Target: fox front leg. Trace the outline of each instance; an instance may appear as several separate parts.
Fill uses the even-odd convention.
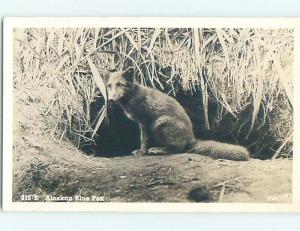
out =
[[[140,156],[146,154],[148,150],[148,141],[149,139],[147,129],[142,123],[139,123],[140,129],[140,139],[141,145],[140,149],[138,149],[132,152],[132,154],[136,156]]]

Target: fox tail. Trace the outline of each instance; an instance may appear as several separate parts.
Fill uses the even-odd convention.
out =
[[[188,152],[191,153],[201,154],[216,159],[225,159],[239,161],[246,161],[250,159],[250,154],[248,150],[244,147],[242,146],[225,143],[223,143],[211,140],[203,141],[205,140],[196,140],[192,147]]]

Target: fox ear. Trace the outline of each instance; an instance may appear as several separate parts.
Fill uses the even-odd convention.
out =
[[[133,83],[134,81],[134,71],[133,67],[129,66],[131,67],[129,67],[124,71],[123,72],[122,76],[128,81]]]
[[[115,72],[117,70],[113,69],[110,69],[103,71],[102,78],[105,84],[107,83],[110,77],[111,73]]]
[[[108,82],[110,75],[111,72],[109,71],[104,71],[102,75],[102,78],[105,84]]]

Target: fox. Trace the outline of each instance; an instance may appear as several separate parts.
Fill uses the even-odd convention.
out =
[[[139,125],[140,133],[140,148],[132,152],[133,155],[140,156],[147,154],[161,154],[192,153],[199,154],[216,159],[225,159],[237,161],[246,161],[250,159],[250,152],[244,147],[239,145],[224,143],[212,140],[202,140],[196,139],[193,130],[192,122],[183,108],[174,98],[156,89],[142,85],[136,82],[132,67],[131,66],[124,70],[114,70],[105,74],[107,95],[108,102],[119,104],[127,117],[135,122]]]

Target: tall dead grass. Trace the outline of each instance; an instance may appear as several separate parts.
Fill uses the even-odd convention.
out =
[[[14,86],[16,91],[23,91],[26,95],[37,94],[44,104],[43,114],[53,119],[52,135],[57,136],[61,139],[68,137],[78,146],[83,142],[93,142],[96,133],[106,114],[106,95],[104,83],[101,77],[104,71],[114,69],[122,69],[129,65],[133,65],[138,82],[150,87],[154,87],[176,97],[177,89],[183,89],[192,93],[200,89],[203,95],[202,104],[204,111],[203,116],[205,120],[205,127],[209,130],[213,123],[215,128],[228,113],[237,119],[237,132],[245,125],[240,115],[251,107],[251,122],[244,137],[245,141],[253,133],[262,135],[256,139],[263,139],[265,130],[260,129],[267,126],[272,135],[274,140],[266,142],[265,146],[274,151],[274,158],[283,155],[288,155],[292,153],[292,139],[293,89],[292,80],[293,48],[293,30],[285,29],[260,29],[242,28],[238,29],[214,28],[63,28],[23,28],[14,30]],[[95,120],[91,122],[90,105],[97,97],[102,97],[104,103]],[[209,117],[208,104],[212,99],[219,104],[217,116],[209,123]],[[255,142],[250,142],[248,147],[255,146]],[[40,89],[32,92],[31,89]]]

